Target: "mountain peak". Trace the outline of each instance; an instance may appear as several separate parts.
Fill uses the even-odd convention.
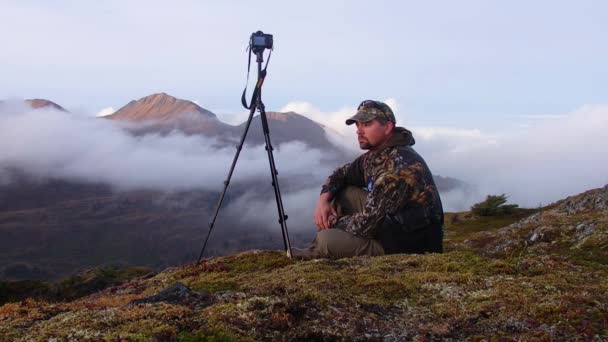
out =
[[[140,122],[141,121],[170,121],[185,115],[194,115],[194,117],[210,119],[216,119],[216,115],[191,101],[180,99],[163,92],[152,94],[130,102],[125,106],[121,108],[113,114],[106,117],[115,120]]]
[[[24,101],[32,108],[35,109],[45,108],[49,108],[58,110],[66,112],[66,109],[65,109],[59,105],[49,100],[43,99],[28,99]]]
[[[136,102],[140,101],[146,103],[155,103],[159,104],[166,103],[173,103],[181,101],[190,102],[190,101],[179,99],[166,93],[162,92],[161,93],[157,93],[146,96],[136,101]]]
[[[14,100],[16,99],[10,99],[6,101],[0,99],[0,105],[4,105],[7,103],[12,103],[16,104],[21,102],[33,109],[53,109],[65,112],[68,112],[63,107],[49,100],[43,99],[28,99],[24,100],[20,99]]]

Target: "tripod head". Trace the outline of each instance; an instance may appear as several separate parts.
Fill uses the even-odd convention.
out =
[[[263,103],[261,101],[261,90],[266,74],[266,69],[267,69],[271,54],[273,50],[273,35],[263,33],[262,31],[258,31],[251,34],[248,47],[249,55],[247,73],[247,81],[241,99],[242,105],[247,109],[255,108],[255,106],[263,107]],[[252,97],[250,106],[247,104],[246,95],[247,86],[249,79],[249,75],[251,67],[251,56],[253,52],[256,56],[256,60],[258,73],[258,79]],[[270,50],[265,66],[262,70],[263,54],[266,49]]]
[[[269,34],[264,34],[261,30],[251,34],[249,46],[252,51],[256,54],[261,53],[266,49],[273,50],[273,35]]]

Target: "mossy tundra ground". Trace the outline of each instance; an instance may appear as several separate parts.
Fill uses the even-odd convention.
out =
[[[568,198],[542,210],[523,210],[510,217],[477,218],[464,213],[446,214],[445,254],[393,255],[378,257],[360,257],[337,260],[292,261],[279,251],[252,251],[168,269],[158,274],[151,274],[72,301],[51,301],[30,298],[0,306],[0,340],[222,341],[241,340],[408,340],[423,341],[446,340],[525,340],[608,340],[608,187]],[[192,290],[181,296],[136,303],[132,301],[151,296],[178,283]]]

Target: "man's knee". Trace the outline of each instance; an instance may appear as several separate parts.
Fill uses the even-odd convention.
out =
[[[384,253],[383,249],[379,242],[374,240],[361,238],[339,229],[328,229],[317,232],[316,241],[316,251],[320,257],[338,258],[351,257],[361,255],[383,255]]]
[[[357,200],[361,200],[363,197],[363,199],[367,197],[368,192],[363,189],[359,187],[353,186],[346,186],[341,192],[341,196],[347,199],[352,201]]]
[[[340,240],[341,231],[337,229],[326,229],[318,232],[316,238],[317,246],[323,250],[329,250],[331,246],[336,245],[334,244]]]
[[[347,215],[351,215],[355,213],[362,212],[367,198],[368,192],[363,189],[359,187],[353,186],[347,186],[338,193],[335,200],[341,208],[342,212],[338,214]]]

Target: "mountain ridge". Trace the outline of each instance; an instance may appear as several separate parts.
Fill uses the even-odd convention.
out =
[[[218,138],[224,144],[234,141],[242,134],[246,121],[235,126],[224,123],[212,112],[191,101],[180,99],[165,93],[156,93],[130,102],[111,115],[107,115],[101,118],[129,124],[128,129],[138,135],[153,133],[167,134],[176,130],[189,135],[200,134]],[[329,151],[337,151],[338,147],[333,145],[325,135],[324,126],[302,115],[292,112],[267,112],[267,117],[271,131],[271,142],[276,145],[296,140],[301,141],[311,147],[323,149]],[[260,117],[256,115],[252,119],[246,142],[248,144],[257,145],[265,143]]]

